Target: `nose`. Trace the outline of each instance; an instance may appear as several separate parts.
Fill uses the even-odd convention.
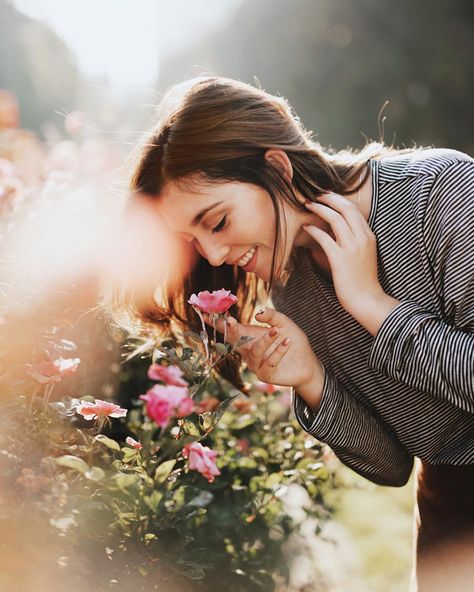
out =
[[[202,256],[207,259],[212,266],[218,267],[224,263],[228,255],[229,251],[228,247],[218,245],[210,241],[205,244],[200,243],[196,241],[196,248],[200,254]]]

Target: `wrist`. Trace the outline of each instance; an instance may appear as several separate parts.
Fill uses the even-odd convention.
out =
[[[307,381],[299,385],[295,385],[294,388],[297,393],[306,403],[309,407],[315,411],[319,408],[323,392],[325,377],[325,371],[324,367],[319,360],[316,360],[311,378]]]
[[[401,302],[382,291],[381,292],[367,297],[358,301],[352,301],[350,310],[346,310],[373,336],[376,335],[384,321],[389,315]]]

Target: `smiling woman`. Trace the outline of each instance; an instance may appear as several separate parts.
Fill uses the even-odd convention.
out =
[[[132,192],[153,196],[157,208],[170,229],[190,243],[190,248],[201,256],[181,289],[170,294],[158,304],[150,298],[150,308],[137,311],[142,319],[166,324],[171,319],[186,326],[194,319],[188,318],[184,304],[191,293],[207,289],[232,288],[239,297],[238,316],[248,323],[258,302],[265,302],[275,279],[284,280],[290,269],[294,248],[312,243],[302,224],[310,222],[329,228],[323,219],[310,213],[303,205],[303,201],[331,191],[350,197],[358,191],[361,172],[367,175],[366,162],[369,157],[390,151],[377,144],[370,145],[360,154],[345,153],[330,155],[314,142],[286,101],[244,83],[225,78],[201,77],[171,88],[160,106],[162,115],[155,129],[145,137],[131,185]],[[231,370],[232,379],[240,384],[237,373]],[[246,258],[254,249],[252,261]],[[316,244],[314,250],[321,253]]]
[[[472,243],[457,228],[474,231],[474,160],[454,150],[393,150],[371,143],[361,152],[330,153],[314,142],[286,100],[238,81],[217,77],[193,79],[165,94],[160,121],[142,143],[131,184],[131,202],[144,196],[166,226],[189,249],[191,263],[178,281],[164,283],[139,302],[133,302],[133,289],[116,293],[111,310],[125,309],[163,337],[201,328],[186,304],[193,293],[226,289],[234,294],[232,335],[259,334],[255,341],[221,362],[216,371],[244,391],[239,371],[242,358],[260,380],[293,387],[294,412],[303,429],[331,446],[343,463],[373,482],[397,487],[407,482],[416,456],[422,460],[418,501],[421,516],[419,551],[424,554],[448,538],[471,541],[474,530],[473,474],[474,450],[473,414],[474,410],[474,299],[472,277]],[[270,297],[277,310],[267,308],[257,319],[278,329],[255,328],[253,312]],[[276,368],[263,357],[272,342],[282,352]],[[458,466],[456,486],[439,487],[454,465]],[[436,590],[431,583],[422,589]],[[469,501],[461,496],[469,490]]]

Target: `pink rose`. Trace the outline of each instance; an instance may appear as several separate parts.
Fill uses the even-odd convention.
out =
[[[216,290],[211,293],[208,291],[199,292],[198,295],[192,294],[188,302],[190,304],[204,312],[209,313],[224,313],[238,300],[235,295],[231,294],[230,290],[220,289],[221,290]]]
[[[192,442],[192,443],[185,445],[183,449],[183,454],[184,458],[188,459],[188,465],[189,469],[199,471],[211,484],[214,480],[214,477],[221,474],[215,463],[217,452],[212,450],[208,447],[203,446],[197,442]]]
[[[173,409],[170,402],[164,399],[160,399],[159,397],[153,397],[147,400],[146,413],[158,426],[162,428],[166,428],[170,421],[173,417]],[[144,399],[144,396],[140,396],[140,398]]]
[[[143,448],[143,446],[140,442],[129,436],[126,439],[126,443],[132,447],[139,450]]]
[[[65,359],[61,357],[54,360],[44,360],[34,364],[26,364],[27,372],[29,374],[38,382],[42,384],[48,384],[54,382],[60,382],[64,377],[74,373],[77,369],[80,362],[80,358],[75,358]]]
[[[148,370],[148,377],[152,380],[158,380],[163,382],[168,385],[179,386],[188,386],[188,383],[182,378],[183,374],[181,370],[177,365],[173,365],[165,366],[157,364],[151,364]]]
[[[194,411],[194,402],[188,395],[188,389],[184,387],[169,385],[155,385],[144,395],[140,395],[139,398],[147,402],[146,411],[147,415],[161,427],[165,429],[172,417],[185,417]]]
[[[115,417],[113,418],[125,417],[127,413],[127,409],[122,409],[119,405],[98,399],[93,403],[85,401],[76,405],[76,412],[82,415],[86,419],[93,419],[101,417]]]

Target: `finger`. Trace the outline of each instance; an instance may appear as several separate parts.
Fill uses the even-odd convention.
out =
[[[351,242],[354,238],[354,234],[349,224],[344,215],[344,213],[337,211],[328,205],[318,203],[310,202],[307,208],[314,212],[329,224],[334,235],[341,244],[346,244]]]
[[[370,227],[361,212],[357,205],[352,202],[344,196],[333,193],[327,193],[318,197],[318,201],[321,201],[340,213],[345,219],[354,234],[360,232],[364,232],[368,229],[371,231]]]
[[[229,315],[227,318],[227,323],[226,342],[232,344],[232,347],[236,345],[241,337],[245,336],[251,338],[235,350],[241,353],[246,350],[253,344],[255,340],[261,336],[263,328],[258,328],[255,326],[251,326],[240,323],[233,317]]]
[[[262,362],[261,368],[265,367],[274,368],[278,365],[289,349],[289,345],[291,344],[291,340],[289,338],[285,338],[266,359]]]
[[[274,342],[279,333],[279,329],[277,327],[273,327],[267,331],[259,338],[252,343],[249,348],[249,354],[254,358],[257,363],[257,368],[261,365],[263,358],[269,348]]]
[[[263,311],[256,312],[255,318],[257,321],[270,324],[281,329],[287,326],[289,321],[288,317],[282,313],[281,313],[270,307],[266,307],[262,309]]]
[[[309,225],[303,225],[303,229],[320,245],[327,257],[331,268],[333,268],[336,258],[339,254],[341,252],[341,248],[336,241],[325,232],[315,226]]]

